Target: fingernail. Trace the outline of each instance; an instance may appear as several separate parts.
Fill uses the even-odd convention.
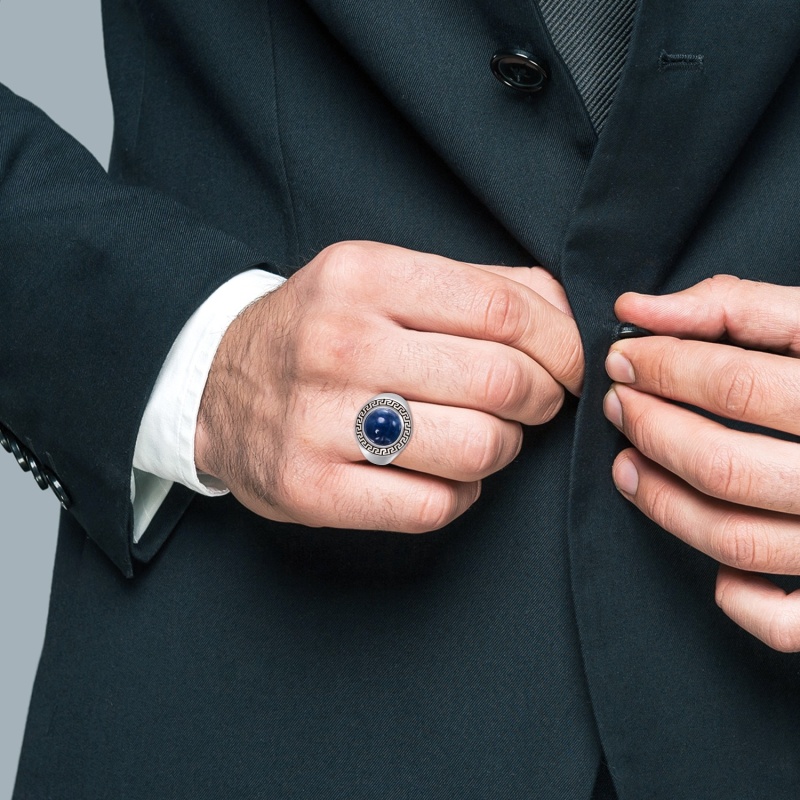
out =
[[[639,477],[637,469],[631,460],[627,458],[615,464],[613,472],[613,477],[616,487],[624,494],[634,497],[638,489]]]
[[[612,380],[621,383],[631,383],[635,382],[635,375],[633,367],[631,363],[623,354],[613,349],[608,355],[606,359],[605,366],[607,373]]]
[[[618,396],[615,390],[611,388],[606,395],[604,399],[603,406],[604,413],[607,419],[617,427],[621,429],[623,425],[623,416],[622,407]]]

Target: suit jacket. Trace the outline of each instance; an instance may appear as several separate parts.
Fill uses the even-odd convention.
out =
[[[606,758],[620,798],[795,798],[800,786],[800,659],[772,652],[724,617],[713,603],[714,564],[650,523],[614,491],[609,467],[622,439],[602,417],[603,359],[614,333],[613,300],[623,291],[669,292],[719,272],[796,285],[800,263],[800,6],[793,0],[640,0],[629,56],[602,138],[597,138],[570,75],[554,50],[534,3],[523,0],[368,2],[361,0],[104,0],[104,25],[116,124],[110,176],[41,113],[4,89],[0,97],[0,283],[3,299],[0,422],[19,445],[63,484],[71,506],[62,516],[47,635],[30,714],[14,798],[589,798],[601,760]],[[549,424],[527,431],[524,450],[512,465],[486,482],[481,502],[448,528],[426,536],[308,529],[261,520],[230,499],[204,499],[175,488],[140,545],[131,543],[130,467],[139,420],[167,349],[194,308],[228,277],[259,263],[288,275],[333,241],[375,239],[478,263],[543,264],[564,283],[588,357],[585,390]],[[549,64],[549,82],[538,94],[519,94],[493,79],[488,59],[506,46],[532,50]]]

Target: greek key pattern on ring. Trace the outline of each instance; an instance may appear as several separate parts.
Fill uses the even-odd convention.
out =
[[[398,454],[407,444],[411,436],[411,416],[406,407],[400,403],[387,397],[376,397],[365,405],[358,414],[355,427],[356,437],[360,446],[368,452],[376,456],[389,456]],[[387,447],[377,447],[368,440],[364,433],[364,422],[367,415],[374,409],[379,407],[390,408],[399,414],[403,422],[403,426],[400,438],[393,444]]]

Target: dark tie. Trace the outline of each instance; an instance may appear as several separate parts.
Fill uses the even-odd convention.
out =
[[[554,44],[573,77],[596,131],[600,133],[607,117],[625,60],[631,36],[637,0],[539,0],[539,5]]]

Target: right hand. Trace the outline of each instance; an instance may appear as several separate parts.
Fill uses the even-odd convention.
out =
[[[229,327],[215,356],[201,404],[196,437],[196,468],[223,481],[242,504],[265,518],[308,525],[420,533],[440,528],[462,514],[479,496],[481,479],[503,468],[519,454],[523,425],[539,425],[551,419],[563,405],[564,389],[579,394],[584,365],[582,344],[561,285],[543,269],[479,266],[372,242],[349,242],[329,246],[278,289],[247,307]],[[355,415],[372,396],[394,391],[409,401],[415,429],[409,443],[390,467],[365,463],[354,436]]]

